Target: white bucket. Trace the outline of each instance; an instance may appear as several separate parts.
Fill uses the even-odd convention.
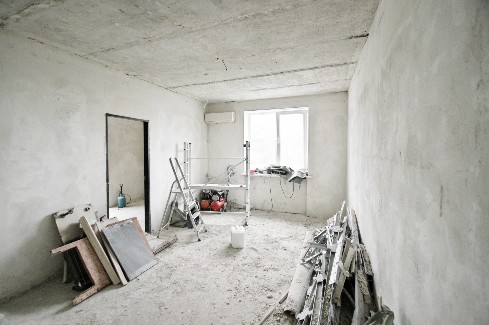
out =
[[[231,229],[231,244],[233,248],[244,248],[245,242],[245,228],[242,226],[233,226]]]

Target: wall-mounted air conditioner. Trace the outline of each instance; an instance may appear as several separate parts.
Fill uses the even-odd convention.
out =
[[[235,121],[235,112],[223,112],[221,113],[206,113],[205,116],[205,122],[208,124],[229,123],[234,123]]]

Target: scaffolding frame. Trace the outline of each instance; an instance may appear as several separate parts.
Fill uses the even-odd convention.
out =
[[[191,143],[184,142],[184,173],[190,188],[193,189],[238,190],[245,190],[245,217],[243,223],[243,225],[247,227],[251,212],[250,173],[250,144],[248,140],[242,145],[245,149],[245,157],[192,157],[191,152]],[[237,164],[245,163],[245,184],[212,184],[208,183],[202,184],[193,184],[191,180],[191,172],[192,160],[243,160]]]

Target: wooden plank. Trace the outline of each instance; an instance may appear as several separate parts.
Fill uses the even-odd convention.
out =
[[[77,247],[79,241],[84,240],[82,239],[79,240],[65,245],[64,245],[58,248],[54,249],[51,250],[51,255],[54,256],[58,254],[74,248]]]
[[[146,238],[151,249],[155,255],[167,248],[179,240],[175,234],[172,234],[168,236],[163,236],[157,237],[153,235],[149,234],[146,234]],[[161,237],[165,237],[166,238],[161,238]]]
[[[156,264],[157,262],[145,238],[139,233],[135,224],[130,220],[126,220],[123,222],[114,224],[102,229],[102,232],[118,260],[128,280],[131,280],[138,276],[142,273]]]
[[[101,289],[102,288],[100,288],[96,286],[91,286],[91,287],[87,289],[80,294],[76,296],[73,300],[73,305],[76,305],[80,303],[88,298],[93,295]]]
[[[70,249],[77,249],[84,267],[93,285],[89,288],[82,292],[73,299],[73,304],[76,305],[110,284],[110,279],[98,257],[94,249],[87,238],[83,238],[74,242],[55,249],[51,250],[51,254],[54,255],[61,253]]]
[[[85,239],[80,240],[76,248],[84,264],[85,269],[87,272],[93,284],[93,286],[82,292],[73,299],[73,304],[76,305],[110,284],[110,279],[105,269],[98,258],[96,253],[94,249],[91,245],[87,238],[83,238]]]
[[[113,284],[115,285],[120,283],[120,280],[117,274],[107,256],[95,233],[91,227],[86,217],[82,216],[80,219],[80,223],[90,243],[93,247],[95,251],[103,266],[107,272]]]

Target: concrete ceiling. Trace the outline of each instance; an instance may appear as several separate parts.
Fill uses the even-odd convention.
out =
[[[2,28],[13,31],[167,89],[203,101],[218,102],[294,96],[343,91],[347,90],[358,59],[367,37],[379,0],[240,0],[136,0],[36,1],[28,0],[10,1],[0,0],[0,16]]]

